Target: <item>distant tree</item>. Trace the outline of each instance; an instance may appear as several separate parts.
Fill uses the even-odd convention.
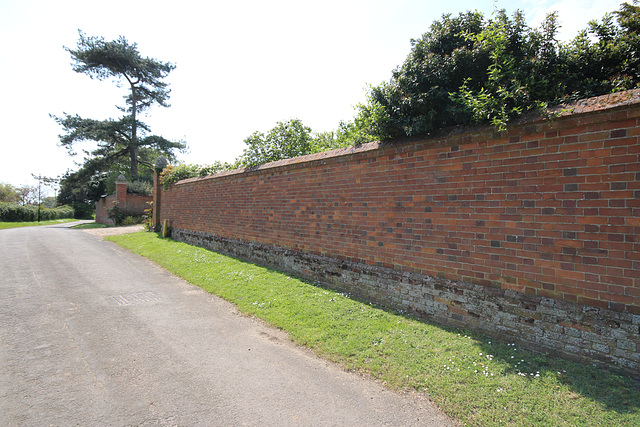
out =
[[[37,205],[37,187],[24,185],[19,187],[18,188],[18,204],[23,206],[30,205]]]
[[[19,202],[19,190],[11,184],[5,183],[0,183],[0,202],[15,203]]]
[[[297,119],[293,119],[285,122],[278,122],[275,127],[266,134],[257,131],[243,141],[248,145],[237,161],[239,166],[244,167],[256,166],[265,163],[274,161],[308,154],[312,152],[312,143],[313,137],[311,129],[303,125],[301,121]]]
[[[368,131],[373,120],[369,117],[359,116],[352,121],[346,122],[340,122],[338,129],[330,132],[314,132],[297,119],[277,123],[267,134],[256,132],[244,140],[248,146],[234,163],[216,162],[206,166],[187,164],[172,165],[165,167],[160,176],[161,183],[166,187],[181,180],[197,177],[202,177],[222,171],[245,167],[251,167],[278,160],[360,144],[372,141],[375,137]]]
[[[600,21],[594,20],[590,21],[587,29],[583,30],[564,48],[568,66],[567,70],[568,86],[575,89],[582,97],[629,89],[637,86],[640,81],[640,8],[635,0],[633,4],[621,3],[620,10],[606,14]]]
[[[52,196],[48,196],[42,199],[42,205],[46,208],[52,209],[57,207],[57,198]]]
[[[101,80],[114,79],[118,85],[124,83],[129,87],[125,97],[125,106],[119,108],[125,115],[119,119],[97,120],[83,118],[77,115],[73,116],[65,113],[63,117],[52,116],[63,128],[65,132],[60,138],[60,145],[68,149],[70,154],[74,154],[74,144],[83,141],[94,141],[98,143],[98,149],[86,153],[88,157],[84,165],[84,175],[91,176],[96,172],[108,170],[113,164],[126,157],[130,163],[130,176],[135,180],[138,176],[138,164],[143,164],[151,168],[153,163],[145,154],[159,152],[171,157],[175,150],[183,150],[187,146],[182,142],[173,142],[159,136],[145,134],[150,131],[149,127],[139,120],[139,113],[155,104],[168,108],[169,91],[167,83],[161,81],[176,67],[172,64],[141,56],[135,43],[131,44],[122,36],[113,41],[106,41],[101,37],[88,37],[79,31],[80,37],[76,49],[65,48],[71,55],[74,61],[73,70]]]
[[[47,187],[53,187],[58,186],[59,178],[55,178],[43,176],[41,174],[37,175],[31,173],[32,177],[38,181],[38,186],[34,187],[35,197],[36,198],[35,203],[38,207],[38,215],[37,220],[40,221],[41,219],[41,210],[44,198],[46,198],[45,193]]]
[[[59,180],[60,189],[57,196],[57,204],[73,206],[76,218],[90,218],[95,209],[95,203],[103,195],[107,194],[107,184],[109,176],[114,174],[105,172],[95,174],[91,176],[83,175],[82,170],[74,172],[67,171]]]

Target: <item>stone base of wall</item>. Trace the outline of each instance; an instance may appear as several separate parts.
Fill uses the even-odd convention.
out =
[[[443,325],[473,330],[504,341],[517,343],[530,349],[584,362],[600,364],[622,369],[635,375],[640,374],[640,316],[621,312],[530,295],[504,289],[453,281],[441,278],[366,265],[246,242],[241,242],[204,233],[172,228],[171,233],[174,239],[287,272],[389,308],[410,313]]]

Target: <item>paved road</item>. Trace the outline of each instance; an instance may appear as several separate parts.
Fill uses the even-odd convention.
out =
[[[232,305],[177,278],[149,262],[95,236],[65,225],[0,230],[0,426],[128,426],[132,425],[229,426],[345,425],[354,426],[396,425],[450,425],[454,424],[425,401],[385,390],[379,384],[344,371],[291,344],[284,334],[237,313]]]

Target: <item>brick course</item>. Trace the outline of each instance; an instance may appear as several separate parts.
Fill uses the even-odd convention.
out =
[[[532,347],[589,360],[598,360],[640,372],[638,330],[640,319],[640,91],[629,92],[587,100],[560,110],[553,120],[532,116],[514,124],[504,133],[489,128],[459,129],[426,139],[385,144],[373,143],[266,164],[252,170],[224,172],[210,177],[182,181],[163,192],[159,218],[169,220],[175,237],[206,246],[229,252],[239,251],[244,258],[261,258],[266,262],[393,307],[406,309],[446,324],[469,327],[491,334],[528,343]]]

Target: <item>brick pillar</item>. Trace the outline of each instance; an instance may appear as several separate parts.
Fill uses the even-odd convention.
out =
[[[121,174],[118,178],[115,184],[116,188],[116,202],[120,210],[127,210],[127,183],[125,177]]]
[[[161,200],[162,192],[161,185],[159,181],[159,173],[156,171],[154,171],[153,186],[153,194],[152,217],[152,230],[158,231],[162,225],[160,217],[161,207]]]

